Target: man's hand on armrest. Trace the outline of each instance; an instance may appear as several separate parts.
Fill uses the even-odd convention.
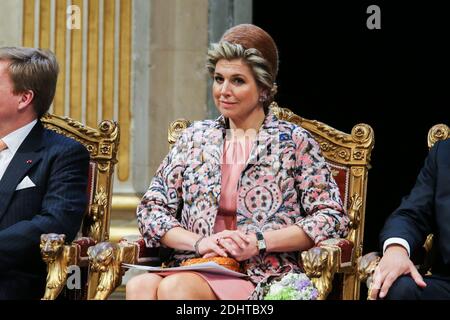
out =
[[[370,299],[377,299],[379,293],[379,298],[384,298],[387,294],[391,286],[396,279],[402,275],[410,274],[418,286],[425,288],[426,284],[409,257],[409,254],[407,250],[403,245],[397,244],[390,244],[386,249],[383,256],[378,265],[375,271],[370,293]]]

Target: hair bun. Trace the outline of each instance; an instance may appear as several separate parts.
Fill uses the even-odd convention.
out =
[[[255,25],[251,24],[239,24],[227,30],[222,37],[220,41],[226,41],[228,42],[242,45],[246,49],[254,48],[258,50],[261,54],[263,58],[269,62],[271,70],[271,75],[274,82],[278,72],[278,50],[274,40],[266,31]]]

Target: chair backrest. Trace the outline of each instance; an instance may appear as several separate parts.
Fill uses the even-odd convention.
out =
[[[346,239],[350,241],[353,245],[352,255],[347,262],[340,263],[337,271],[343,274],[343,281],[334,281],[333,296],[340,299],[355,299],[359,297],[359,282],[357,278],[357,259],[362,255],[366,201],[368,171],[370,167],[371,153],[374,146],[374,135],[373,130],[368,124],[358,124],[353,127],[350,134],[339,131],[319,121],[302,118],[286,108],[280,108],[275,102],[271,107],[278,119],[294,123],[309,131],[320,145],[322,154],[329,166],[340,191],[342,200],[350,218],[350,231]]]
[[[344,278],[337,290],[340,298],[352,299],[359,296],[359,281],[357,277],[356,262],[362,253],[364,229],[367,182],[367,177],[370,166],[371,152],[374,146],[374,135],[373,130],[368,124],[358,124],[353,127],[351,134],[344,133],[316,120],[308,120],[297,115],[287,108],[281,108],[274,102],[270,107],[278,119],[288,121],[298,125],[309,131],[320,145],[322,154],[329,165],[335,180],[338,185],[344,205],[351,219],[350,231],[346,239],[353,243],[353,250],[348,262],[340,264],[338,271],[344,273]],[[190,125],[190,120],[180,119],[171,123],[168,130],[168,141],[171,146],[176,142],[182,131]]]
[[[83,219],[80,236],[90,238],[97,242],[105,241],[109,239],[109,230],[112,196],[112,192],[114,165],[117,163],[117,154],[119,142],[119,128],[117,123],[107,120],[101,122],[97,129],[88,127],[79,122],[67,117],[61,117],[56,115],[48,114],[41,119],[43,126],[67,137],[73,138],[84,145],[90,154],[89,183],[87,192],[89,199],[89,204],[88,209]]]

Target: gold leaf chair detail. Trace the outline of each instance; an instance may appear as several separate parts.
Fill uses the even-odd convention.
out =
[[[374,272],[381,258],[380,253],[378,252],[371,252],[361,257],[358,262],[358,277],[361,282],[365,281],[368,291],[368,298],[370,293]],[[417,267],[421,274],[429,274],[431,267],[431,260],[432,256],[431,252],[433,243],[433,234],[429,234],[427,237],[423,246],[423,250],[420,256]],[[427,143],[429,149],[431,149],[436,142],[440,140],[445,140],[450,138],[450,127],[445,124],[437,124],[428,130]]]
[[[367,178],[371,153],[374,143],[374,136],[372,128],[365,124],[359,124],[354,127],[351,134],[346,134],[318,121],[314,121],[302,118],[285,108],[280,108],[275,102],[270,107],[276,116],[280,119],[292,122],[301,126],[309,131],[315,138],[321,146],[322,152],[332,171],[341,192],[343,200],[351,218],[351,231],[346,239],[332,239],[324,241],[316,247],[302,253],[301,261],[307,273],[312,279],[319,291],[321,300],[327,298],[331,291],[334,299],[359,299],[359,282],[357,278],[356,262],[362,251],[363,232],[366,197]],[[120,243],[125,247],[135,246],[134,264],[159,264],[158,253],[158,248],[147,249],[142,238],[130,237],[124,237]],[[171,123],[168,130],[168,141],[171,146],[176,142],[182,131],[190,125],[190,120],[180,119]],[[112,277],[111,283],[115,281]]]
[[[441,140],[445,140],[449,138],[450,138],[450,127],[444,124],[436,124],[429,130],[427,138],[428,147],[431,148],[437,141]]]
[[[65,244],[65,235],[45,234],[41,235],[41,254],[47,265],[48,271],[46,289],[43,299],[48,300],[56,299],[62,291],[62,296],[69,299],[86,299],[92,297],[96,293],[89,288],[97,288],[98,277],[88,272],[88,249],[95,244],[109,239],[109,231],[112,195],[113,177],[114,168],[117,161],[117,154],[119,142],[119,128],[117,123],[107,120],[101,122],[97,128],[90,128],[71,118],[48,114],[41,119],[44,127],[70,138],[74,139],[84,145],[89,152],[90,156],[89,181],[88,188],[89,205],[82,222],[81,228],[76,239],[71,244]],[[81,282],[81,288],[69,290],[66,286],[69,266],[76,266],[80,268],[82,277]]]

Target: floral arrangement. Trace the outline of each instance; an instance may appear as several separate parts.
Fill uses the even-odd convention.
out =
[[[265,295],[264,300],[316,300],[318,296],[318,290],[314,286],[310,279],[303,273],[287,273],[281,280],[273,282],[270,286],[267,294]]]

